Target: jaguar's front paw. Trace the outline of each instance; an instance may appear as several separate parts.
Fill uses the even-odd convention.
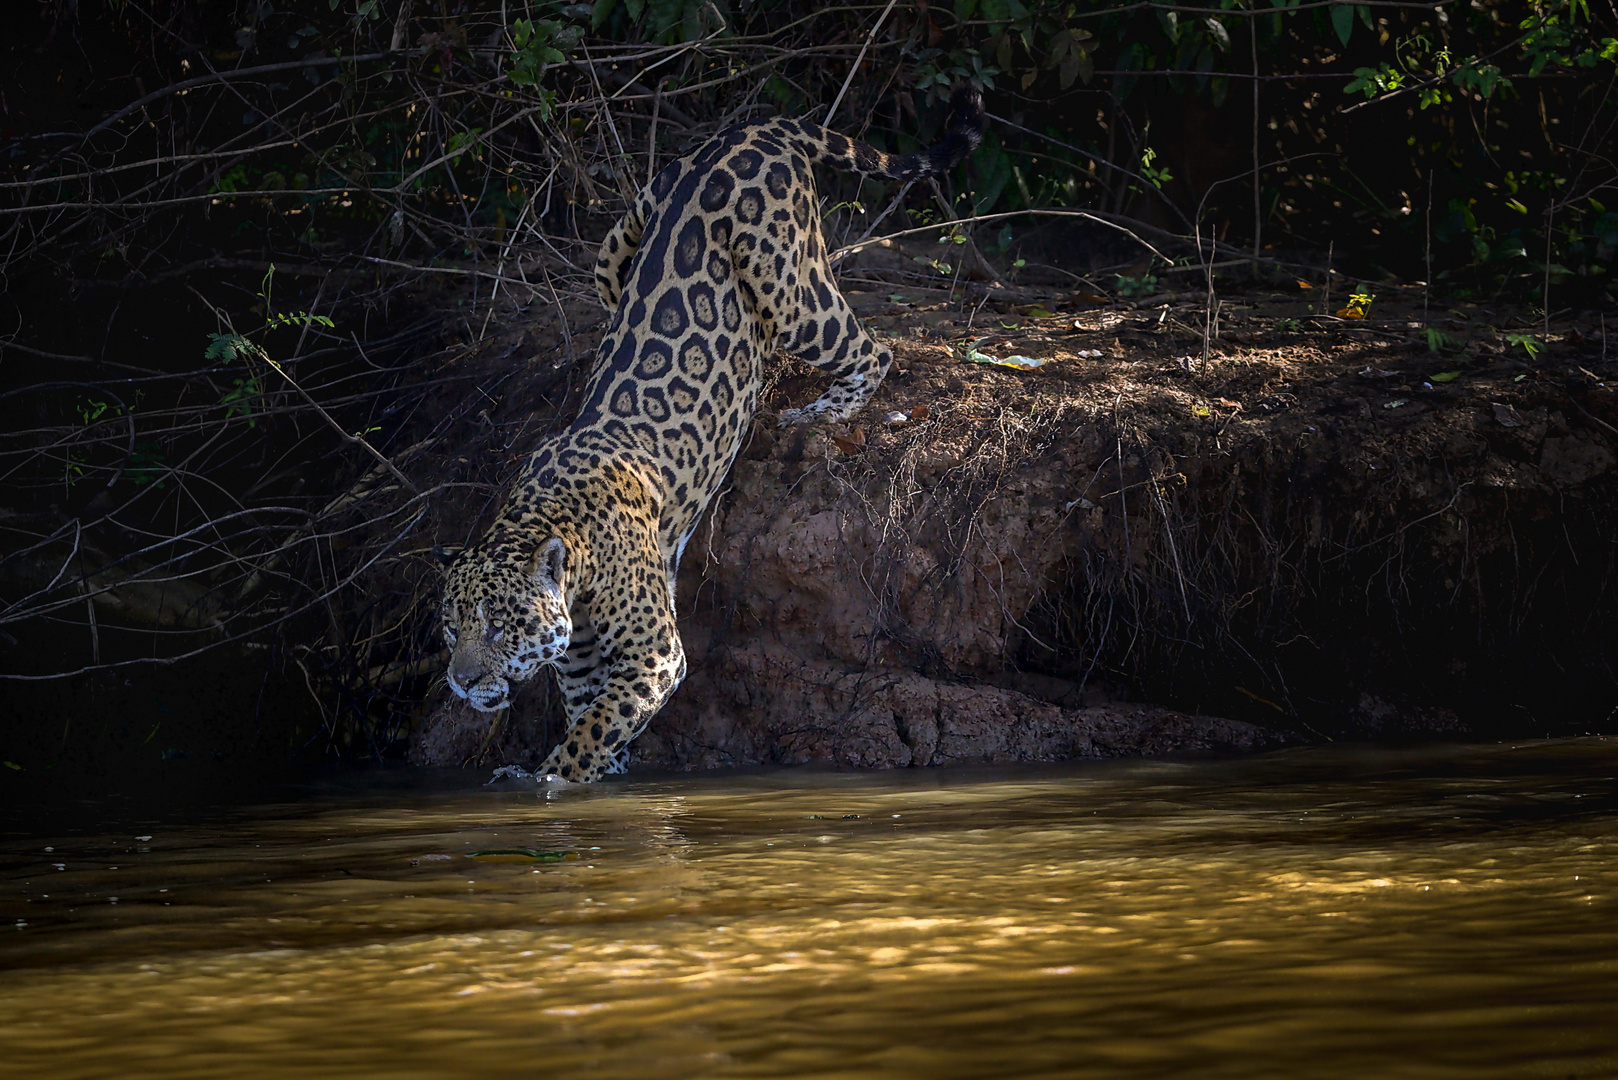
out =
[[[496,768],[491,779],[486,786],[503,781],[534,781],[540,778],[536,774],[532,774],[518,765],[507,765]]]
[[[562,747],[557,747],[535,770],[533,776],[536,781],[590,783],[600,778],[602,772],[598,769],[593,769],[562,753]]]

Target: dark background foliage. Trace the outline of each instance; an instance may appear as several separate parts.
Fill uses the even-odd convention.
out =
[[[479,397],[450,361],[484,347],[500,304],[588,305],[592,246],[658,165],[726,124],[779,112],[809,116],[892,149],[914,149],[938,133],[950,87],[966,79],[982,85],[993,121],[979,152],[938,190],[893,192],[853,177],[826,178],[825,207],[833,245],[953,219],[988,218],[952,233],[1010,279],[1136,291],[1185,276],[1338,274],[1344,282],[1424,283],[1431,294],[1557,308],[1610,306],[1618,229],[1618,167],[1612,158],[1618,13],[1611,0],[1129,3],[968,0],[855,5],[697,0],[495,3],[490,0],[50,0],[17,13],[0,54],[0,673],[14,689],[69,676],[117,691],[139,670],[228,647],[220,695],[254,715],[290,685],[319,708],[292,743],[385,753],[416,698],[431,621],[430,598],[386,595],[381,567],[428,557],[439,497],[458,486],[494,494],[498,463],[461,457],[462,471],[429,483],[408,462],[479,422]],[[1081,207],[1153,239],[1159,253],[1079,250],[1035,211]],[[124,722],[134,741],[165,711],[134,691],[151,715]],[[457,399],[427,431],[413,420],[447,395]],[[571,366],[557,374],[551,408],[564,403]],[[233,679],[245,654],[263,677]]]

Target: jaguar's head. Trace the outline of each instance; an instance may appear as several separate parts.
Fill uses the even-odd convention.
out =
[[[572,627],[564,584],[568,558],[566,543],[555,535],[539,542],[511,531],[496,530],[460,553],[450,565],[445,582],[442,616],[443,632],[452,652],[448,670],[449,688],[480,711],[495,711],[509,704],[511,684],[529,679],[541,664],[559,662],[568,648]]]

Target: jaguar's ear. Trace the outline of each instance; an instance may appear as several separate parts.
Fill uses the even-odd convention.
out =
[[[445,567],[451,565],[459,553],[459,549],[451,549],[441,545],[435,544],[432,549],[432,554],[435,560]]]
[[[534,557],[533,572],[536,577],[545,578],[560,587],[566,566],[567,552],[563,540],[558,537],[552,537],[540,545]]]

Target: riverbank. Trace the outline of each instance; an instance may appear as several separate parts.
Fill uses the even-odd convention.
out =
[[[788,360],[779,366],[751,442],[685,557],[678,595],[692,674],[633,750],[640,765],[684,768],[820,760],[870,767],[1255,748],[1293,740],[1477,736],[1601,730],[1618,702],[1618,637],[1612,600],[1618,482],[1618,370],[1599,315],[1561,315],[1547,327],[1473,304],[1425,305],[1420,291],[1381,289],[1357,318],[1305,283],[1221,288],[1217,325],[1208,325],[1206,295],[1187,291],[1120,300],[1086,290],[917,290],[854,276],[844,286],[861,318],[895,348],[896,365],[874,402],[848,426],[778,432],[773,412],[813,398],[820,378]],[[439,688],[411,738],[412,761],[536,763],[557,728],[545,687],[521,696],[495,733]],[[573,357],[587,357],[600,323],[562,329],[536,308],[493,339],[476,364],[564,338]],[[523,392],[518,371],[483,417],[491,438],[518,423],[518,403],[556,395]]]

